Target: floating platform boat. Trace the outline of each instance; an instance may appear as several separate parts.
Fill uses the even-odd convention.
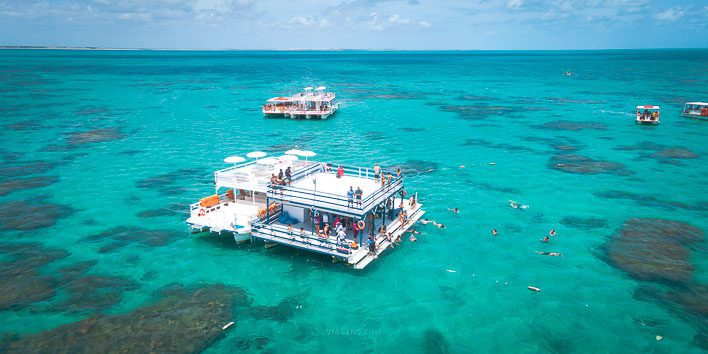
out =
[[[286,155],[277,158],[266,158],[244,163],[215,172],[216,193],[190,206],[190,216],[186,222],[193,230],[223,234],[231,234],[237,242],[249,241],[283,245],[330,256],[356,269],[363,269],[409,230],[424,213],[416,195],[410,194],[404,189],[404,176],[394,177],[383,182],[371,169],[361,167],[300,160]],[[362,198],[350,198],[349,189],[361,191]],[[333,232],[329,234],[322,232],[326,223]],[[366,242],[370,236],[376,247],[369,247]],[[342,232],[335,233],[341,226]]]
[[[275,97],[267,100],[265,105],[261,108],[265,117],[281,117],[299,119],[326,119],[335,113],[338,109],[339,105],[336,101],[336,95],[332,92],[326,92],[325,86],[321,86],[314,89],[311,87],[307,87],[301,92],[289,97]]]
[[[636,106],[636,123],[639,124],[655,125],[660,123],[660,107],[652,105],[645,105],[641,106]]]
[[[683,111],[682,109],[681,115],[685,117],[701,119],[708,120],[708,103],[704,102],[687,102],[684,106]]]

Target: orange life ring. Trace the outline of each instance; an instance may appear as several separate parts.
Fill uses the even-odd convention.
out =
[[[207,211],[203,208],[202,207],[199,211],[198,216],[205,216],[206,212]]]
[[[407,191],[405,189],[401,189],[403,190],[399,191],[399,195],[402,197],[406,197],[407,195]]]
[[[364,230],[364,229],[366,225],[364,221],[363,220],[359,220],[357,223],[357,225],[360,230]]]

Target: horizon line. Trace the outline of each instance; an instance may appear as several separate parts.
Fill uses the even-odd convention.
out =
[[[268,49],[246,48],[153,48],[127,47],[109,47],[87,46],[65,46],[23,45],[0,45],[0,49],[23,49],[46,50],[84,50],[89,51],[93,50],[98,51],[238,51],[249,52],[266,51],[275,52],[295,52],[299,51],[316,52],[337,52],[350,51],[373,52],[472,52],[495,51],[608,51],[631,50],[703,50],[708,49],[708,47],[657,47],[635,48],[584,48],[562,49],[398,49],[394,48],[380,49],[346,48],[272,48]]]

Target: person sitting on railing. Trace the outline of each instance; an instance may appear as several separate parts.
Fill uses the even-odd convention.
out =
[[[355,196],[357,200],[358,207],[361,208],[362,208],[362,200],[363,192],[359,186],[355,192]]]
[[[341,178],[344,174],[344,170],[341,165],[339,165],[337,170],[336,177],[337,178]]]
[[[329,230],[330,232],[330,227],[328,223],[324,223],[323,231],[322,233],[325,239],[326,238],[330,236]]]
[[[292,175],[291,168],[292,167],[288,166],[285,171],[285,180],[287,185],[291,185],[290,184],[292,181]]]

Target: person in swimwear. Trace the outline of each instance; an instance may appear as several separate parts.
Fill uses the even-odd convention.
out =
[[[545,252],[535,251],[537,254],[549,256],[562,256],[562,254],[558,252]]]
[[[548,243],[550,239],[548,236],[545,236],[544,238],[540,240],[541,242]]]
[[[416,242],[417,240],[414,235],[411,235],[409,240],[412,242]]]
[[[497,229],[493,229],[492,232],[493,235],[496,236],[498,235],[498,233]]]
[[[434,225],[435,223],[435,222],[426,218],[419,221],[424,225],[429,224],[427,223],[433,222]]]
[[[554,228],[553,228],[549,231],[549,235],[551,236],[555,236],[556,234],[556,232]]]
[[[448,208],[448,210],[453,212],[455,213],[459,213],[459,209],[457,208]]]

